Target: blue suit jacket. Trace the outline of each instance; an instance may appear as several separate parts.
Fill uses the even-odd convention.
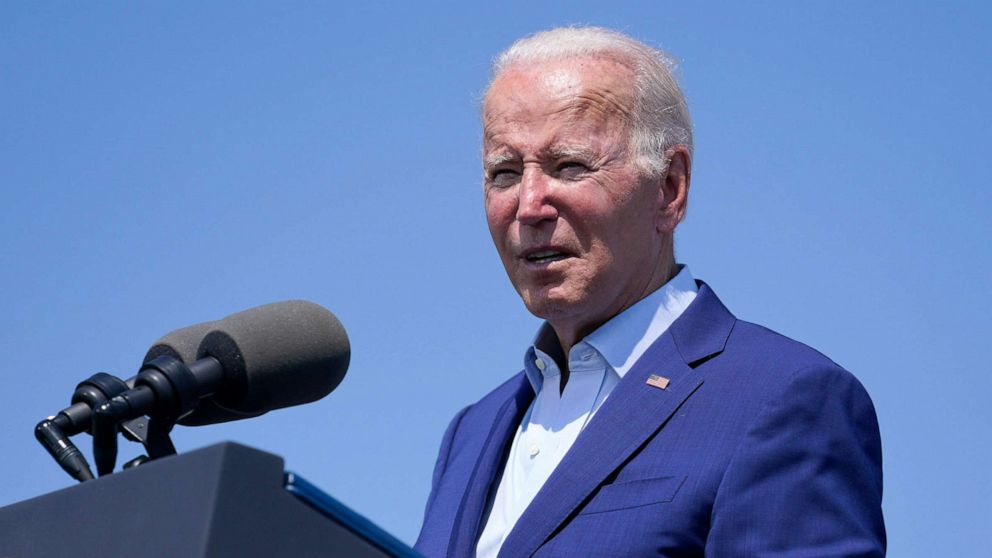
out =
[[[853,376],[813,349],[756,325],[737,320],[704,283],[697,297],[680,318],[649,349],[620,382],[520,518],[503,545],[500,557],[766,556],[789,557],[883,556],[885,547],[882,499],[881,449],[876,416],[868,394]],[[496,486],[514,433],[534,394],[522,372],[458,414],[445,433],[436,464],[425,519],[416,548],[428,557],[473,557],[489,492]],[[671,379],[664,390],[645,383],[652,373]]]

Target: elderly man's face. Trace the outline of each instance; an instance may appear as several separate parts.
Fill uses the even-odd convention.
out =
[[[511,66],[494,81],[486,97],[483,113],[484,134],[485,208],[490,231],[510,279],[530,311],[550,322],[563,342],[570,345],[665,282],[671,265],[664,253],[664,235],[671,230],[659,219],[663,180],[646,178],[635,165],[629,149],[632,71],[626,67],[602,58],[576,58]]]

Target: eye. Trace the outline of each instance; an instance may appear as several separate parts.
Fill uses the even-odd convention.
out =
[[[578,161],[562,161],[557,166],[555,170],[558,177],[565,179],[578,179],[590,170],[586,164]]]
[[[488,182],[493,186],[499,188],[503,188],[511,186],[519,182],[520,178],[519,173],[515,170],[507,168],[503,168],[501,169],[496,169],[488,173]]]

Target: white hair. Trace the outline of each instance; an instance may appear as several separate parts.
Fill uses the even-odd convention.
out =
[[[568,27],[544,31],[518,40],[494,59],[490,84],[508,67],[517,64],[580,57],[603,57],[630,68],[634,75],[630,147],[639,168],[650,175],[659,176],[667,172],[668,162],[664,152],[676,145],[682,144],[692,153],[692,130],[688,107],[681,89],[672,73],[676,63],[667,54],[613,30],[594,27]]]

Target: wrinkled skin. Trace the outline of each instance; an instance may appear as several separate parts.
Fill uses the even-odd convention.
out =
[[[483,106],[485,185],[485,209],[489,228],[507,274],[530,312],[550,322],[565,353],[583,337],[669,280],[673,274],[672,234],[684,214],[689,180],[689,155],[684,146],[676,146],[664,154],[671,159],[667,176],[651,177],[640,171],[629,151],[632,70],[605,58],[582,57],[509,66],[492,83]]]

